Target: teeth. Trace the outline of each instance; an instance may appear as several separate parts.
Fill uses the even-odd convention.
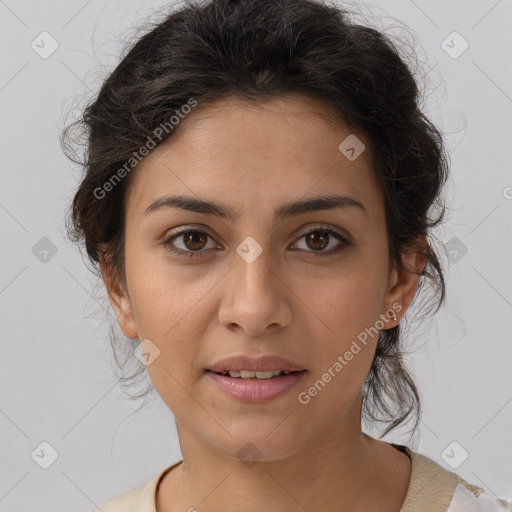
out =
[[[245,370],[241,370],[239,371],[224,371],[219,373],[222,375],[229,376],[234,378],[251,379],[257,378],[258,379],[269,379],[279,375],[287,375],[291,372],[287,371],[275,371],[257,372]]]

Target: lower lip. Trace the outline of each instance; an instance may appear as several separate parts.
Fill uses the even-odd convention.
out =
[[[284,394],[296,385],[306,374],[306,370],[268,379],[255,379],[247,380],[239,378],[233,378],[229,376],[224,376],[208,370],[207,374],[216,384],[220,389],[229,395],[241,401],[253,403],[260,402],[265,402],[276,398]]]

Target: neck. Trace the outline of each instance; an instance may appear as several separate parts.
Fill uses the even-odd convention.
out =
[[[357,432],[336,427],[328,438],[321,439],[287,457],[276,460],[257,460],[251,463],[228,456],[199,440],[177,421],[184,462],[167,474],[157,497],[157,512],[173,512],[179,510],[204,510],[230,512],[247,512],[255,510],[272,510],[278,512],[322,510],[326,512],[344,510],[358,511],[378,510],[382,512],[398,512],[408,490],[410,477],[410,461],[407,456],[387,444],[369,437],[358,428]]]

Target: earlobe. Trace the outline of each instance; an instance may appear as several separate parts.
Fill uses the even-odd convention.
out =
[[[137,338],[137,330],[133,312],[133,309],[129,295],[124,284],[119,282],[113,274],[111,267],[104,262],[100,262],[100,268],[102,276],[108,295],[110,303],[114,311],[116,318],[121,329],[125,336],[129,338]]]

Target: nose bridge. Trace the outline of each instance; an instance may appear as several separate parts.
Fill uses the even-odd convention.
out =
[[[267,240],[260,239],[261,243],[251,236],[247,236],[236,248],[235,267],[235,282],[244,290],[250,293],[259,292],[268,292],[271,287],[272,277],[276,278],[271,259],[271,252]]]
[[[268,247],[268,237],[260,244],[255,238],[247,236],[236,248],[236,252],[233,256],[233,267],[227,282],[228,288],[225,292],[220,311],[220,320],[226,326],[238,325],[252,335],[262,334],[268,326],[274,327],[278,324],[282,326],[287,325],[291,318],[291,313],[279,291],[277,272],[274,268],[276,264],[272,259],[271,251]]]

